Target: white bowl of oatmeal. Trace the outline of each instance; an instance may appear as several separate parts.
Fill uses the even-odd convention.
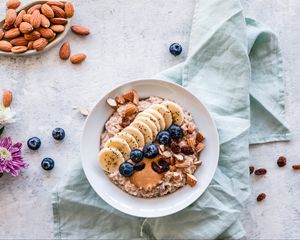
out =
[[[88,180],[95,191],[101,198],[113,207],[127,214],[140,217],[159,217],[169,215],[179,211],[190,205],[202,195],[212,179],[217,166],[219,154],[219,143],[217,130],[209,113],[199,99],[179,85],[166,81],[149,79],[151,80],[137,80],[125,83],[103,96],[90,113],[85,124],[81,144],[81,158],[84,171]]]

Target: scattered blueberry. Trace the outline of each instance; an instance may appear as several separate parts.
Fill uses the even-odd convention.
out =
[[[134,166],[134,170],[139,171],[143,170],[145,167],[145,163],[140,163],[142,164],[138,164]]]
[[[52,134],[53,138],[59,141],[64,139],[65,137],[65,131],[61,128],[55,128],[52,132]]]
[[[43,169],[48,171],[53,169],[55,164],[54,160],[50,158],[44,158],[41,163],[41,165]]]
[[[169,132],[167,131],[162,131],[158,133],[156,140],[157,140],[159,144],[166,145],[170,143],[171,141],[171,137]]]
[[[130,154],[130,158],[133,162],[138,163],[143,159],[143,153],[142,151],[138,149],[133,149],[135,150],[132,150]]]
[[[151,159],[155,158],[158,154],[159,152],[157,146],[154,144],[146,144],[143,149],[144,155],[147,158]]]
[[[168,130],[170,134],[172,139],[177,140],[183,137],[183,132],[181,127],[175,124],[172,124],[169,128]]]
[[[169,50],[172,55],[177,56],[181,54],[182,50],[182,46],[178,43],[174,43],[170,45]]]
[[[129,177],[133,175],[134,171],[134,167],[131,163],[127,162],[122,163],[119,167],[119,171],[121,175],[125,177]]]
[[[40,148],[41,144],[41,140],[37,137],[33,137],[29,139],[28,138],[27,144],[28,148],[32,150],[38,150]]]

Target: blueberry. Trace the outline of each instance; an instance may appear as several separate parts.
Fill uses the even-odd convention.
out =
[[[125,177],[129,177],[133,175],[134,171],[134,167],[131,163],[127,162],[122,163],[119,167],[119,171],[121,175]]]
[[[159,152],[157,146],[154,144],[146,144],[143,149],[144,155],[147,158],[151,159],[155,158],[158,154]]]
[[[169,50],[172,55],[177,56],[181,54],[182,50],[182,46],[178,43],[174,43],[170,45]]]
[[[32,150],[38,150],[40,148],[41,144],[41,140],[37,137],[33,137],[29,139],[28,138],[27,144],[28,148]]]
[[[53,138],[59,141],[64,139],[65,137],[65,131],[61,128],[55,128],[52,132],[52,134]]]
[[[169,128],[168,130],[170,134],[172,139],[177,140],[183,137],[183,131],[181,127],[175,124],[172,124]]]
[[[138,163],[143,159],[143,153],[142,151],[138,149],[133,149],[135,150],[132,150],[130,154],[130,158],[133,162]]]
[[[53,169],[55,164],[54,160],[50,158],[44,158],[41,163],[41,165],[43,169],[48,171]]]
[[[171,141],[171,137],[169,132],[167,131],[163,131],[159,132],[156,138],[156,140],[157,140],[159,144],[166,145],[170,143]]]

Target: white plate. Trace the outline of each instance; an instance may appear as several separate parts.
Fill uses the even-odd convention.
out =
[[[140,217],[159,217],[169,215],[177,212],[187,207],[200,197],[211,181],[215,172],[218,163],[219,151],[219,141],[217,129],[209,113],[202,103],[197,98],[184,88],[176,84],[170,82],[159,80],[135,80],[124,84],[116,88],[103,97],[95,106],[89,115],[86,121],[81,142],[81,158],[84,171],[89,182],[97,194],[105,201],[113,207],[127,214]],[[100,168],[98,164],[97,155],[99,151],[100,139],[100,135],[104,128],[105,123],[113,111],[106,102],[107,97],[114,97],[125,92],[133,87],[142,99],[151,96],[156,96],[176,101],[186,109],[191,112],[197,126],[207,139],[205,141],[206,147],[201,154],[202,166],[195,172],[198,182],[194,187],[186,186],[171,194],[161,197],[150,199],[137,198],[128,194],[120,189],[111,182]]]

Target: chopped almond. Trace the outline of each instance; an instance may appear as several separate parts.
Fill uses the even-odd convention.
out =
[[[196,185],[197,183],[197,179],[194,175],[190,174],[186,174],[186,180],[188,184],[192,187]]]
[[[205,147],[205,144],[204,144],[200,142],[196,147],[195,149],[196,153],[198,153],[202,151]]]

